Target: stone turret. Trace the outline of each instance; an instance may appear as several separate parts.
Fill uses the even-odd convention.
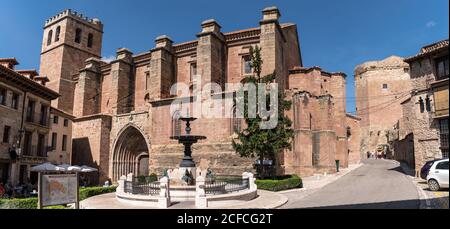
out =
[[[279,89],[286,88],[286,79],[287,70],[283,68],[283,54],[282,50],[284,42],[286,42],[283,32],[279,23],[279,19],[281,15],[277,7],[273,6],[274,7],[268,7],[262,10],[263,18],[260,22],[261,33],[260,38],[261,56],[264,61],[264,65],[262,67],[262,75],[266,75],[271,74],[275,72],[277,76],[276,81],[279,85]]]
[[[155,47],[151,51],[150,70],[149,74],[150,78],[149,92],[151,100],[155,100],[170,97],[170,88],[174,82],[175,75],[174,64],[173,43],[171,39],[166,35],[160,35],[155,40]]]
[[[223,35],[221,31],[221,26],[214,19],[210,19],[202,22],[201,26],[202,30],[197,36],[199,40],[197,48],[197,72],[201,77],[201,87],[208,83],[216,83],[222,86],[224,85],[225,77],[225,71],[224,73],[225,65],[225,48],[224,44],[225,40]]]
[[[134,104],[134,98],[132,95],[134,91],[135,82],[133,72],[133,61],[132,52],[125,48],[119,48],[116,53],[116,60],[111,61],[111,84],[110,103],[112,107],[109,113],[116,114],[121,114],[130,112],[133,108]]]
[[[90,58],[85,61],[85,68],[81,69],[75,91],[74,104],[74,115],[77,117],[81,117],[94,114],[98,112],[100,108],[101,96],[101,74],[100,67],[101,61],[96,58]]]

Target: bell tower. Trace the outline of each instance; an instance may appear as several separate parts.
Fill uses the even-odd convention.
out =
[[[52,101],[52,106],[72,114],[73,110],[75,83],[73,76],[78,74],[80,69],[85,66],[85,60],[92,57],[101,58],[103,26],[99,19],[90,19],[74,11],[68,9],[49,19],[45,22],[41,53],[40,66],[40,75],[49,77],[49,81],[47,86],[62,95],[56,100]]]

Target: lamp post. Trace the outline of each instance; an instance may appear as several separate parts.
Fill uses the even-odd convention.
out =
[[[22,127],[18,132],[19,134],[16,146],[16,151],[19,159],[22,154],[22,149],[21,144],[23,136],[25,132],[25,131]]]

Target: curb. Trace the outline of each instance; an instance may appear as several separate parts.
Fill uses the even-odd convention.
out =
[[[278,194],[283,194],[293,192],[300,192],[305,191],[310,189],[307,188],[299,188],[295,189],[292,189],[275,192]]]
[[[272,195],[271,199],[275,199],[276,197],[280,199],[273,203],[266,205],[264,205],[263,201],[262,203],[260,197],[258,197],[246,203],[241,203],[233,205],[227,206],[225,206],[216,209],[272,209],[278,208],[284,205],[288,202],[288,198],[285,196],[278,193],[264,190],[262,191],[266,193],[266,195]],[[214,208],[209,208],[211,209],[215,209],[217,208],[212,207]],[[259,193],[262,190],[258,190]]]
[[[281,194],[275,193],[273,193],[281,198],[282,199],[273,204],[266,206],[265,205],[265,209],[275,209],[280,207],[284,205],[288,202],[288,198],[285,196]]]

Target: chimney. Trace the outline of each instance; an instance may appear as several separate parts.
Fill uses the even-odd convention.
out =
[[[30,69],[32,70],[17,70],[16,72],[32,80],[34,80],[35,77],[39,75],[37,71],[34,69]]]
[[[18,65],[19,64],[15,58],[0,58],[0,65],[1,65],[12,70],[14,70],[16,65]]]
[[[49,83],[49,79],[45,76],[38,76],[34,78],[34,82],[35,81],[39,83],[44,86],[45,86],[48,81]]]

